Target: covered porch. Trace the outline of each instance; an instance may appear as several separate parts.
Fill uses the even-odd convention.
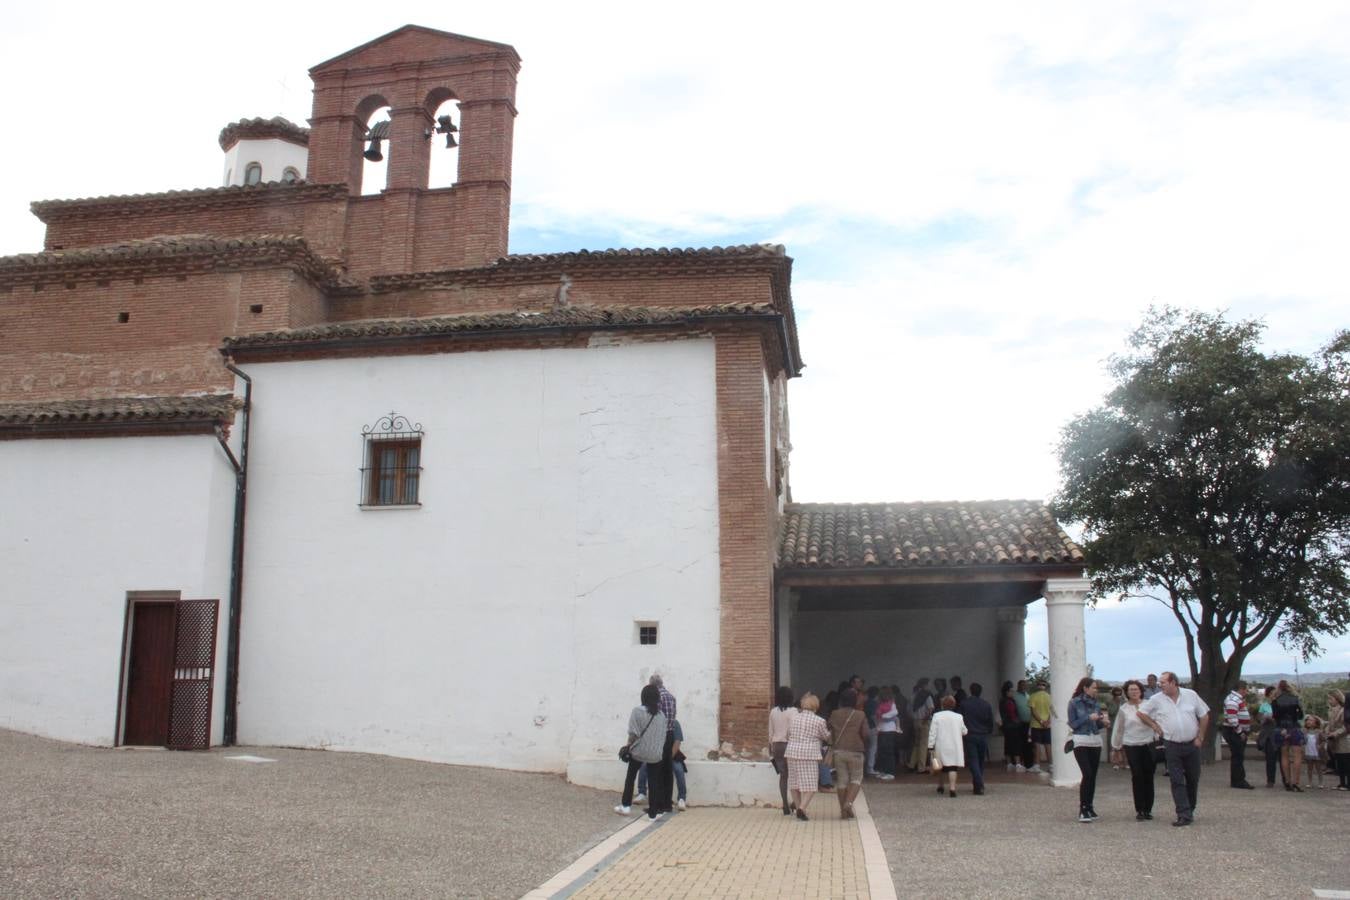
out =
[[[1047,599],[1051,693],[1060,716],[1053,722],[1052,752],[1055,784],[1077,784],[1079,774],[1071,756],[1061,753],[1067,730],[1062,710],[1086,666],[1083,611],[1087,590],[1082,552],[1058,525],[1044,504],[1036,501],[981,501],[940,503],[836,504],[789,504],[785,511],[776,571],[775,634],[777,683],[823,695],[854,673],[871,685],[898,685],[905,700],[919,677],[961,677],[965,685],[981,683],[985,699],[997,708],[1000,684],[1024,678],[1026,606],[1041,598]],[[1002,758],[1002,736],[991,738],[991,755]]]

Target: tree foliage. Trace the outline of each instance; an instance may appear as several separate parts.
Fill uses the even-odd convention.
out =
[[[1084,527],[1084,547],[1096,595],[1152,596],[1171,609],[1185,637],[1193,683],[1212,704],[1238,680],[1245,657],[1272,634],[1306,658],[1319,652],[1318,635],[1344,633],[1350,620],[1350,334],[1343,331],[1316,355],[1264,354],[1258,345],[1263,326],[1253,321],[1228,322],[1222,315],[1154,308],[1129,341],[1130,352],[1112,358],[1109,369],[1116,382],[1101,406],[1069,423],[1059,445],[1061,488],[1053,503],[1057,516]]]

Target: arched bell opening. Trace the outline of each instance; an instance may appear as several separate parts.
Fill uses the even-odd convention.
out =
[[[433,123],[428,138],[431,142],[431,150],[428,174],[428,188],[452,187],[459,179],[458,167],[459,159],[460,126],[461,122],[458,97],[447,88],[437,88],[430,92],[424,105]]]
[[[389,157],[391,150],[389,142],[390,115],[390,105],[384,97],[376,95],[363,100],[356,109],[356,118],[364,127],[356,150],[362,157],[359,191],[362,196],[381,193],[386,187],[389,168]]]

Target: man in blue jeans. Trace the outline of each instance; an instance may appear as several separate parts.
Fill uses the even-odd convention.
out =
[[[982,685],[978,683],[971,683],[969,693],[962,701],[958,710],[964,718],[967,730],[964,749],[967,766],[971,774],[974,794],[981,795],[985,794],[984,767],[989,755],[988,740],[994,729],[994,717],[992,708],[989,703],[982,698]]]

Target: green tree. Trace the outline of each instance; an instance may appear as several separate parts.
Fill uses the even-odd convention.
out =
[[[1344,634],[1350,617],[1350,332],[1341,332],[1315,356],[1263,353],[1258,345],[1263,326],[1254,321],[1228,322],[1223,315],[1153,308],[1129,341],[1130,353],[1112,358],[1108,367],[1116,382],[1101,406],[1072,421],[1064,430],[1059,448],[1062,487],[1052,503],[1058,517],[1083,526],[1085,551],[1096,596],[1152,597],[1171,609],[1184,635],[1193,686],[1215,710],[1240,677],[1244,659],[1272,634],[1307,658],[1319,652],[1318,634]]]

